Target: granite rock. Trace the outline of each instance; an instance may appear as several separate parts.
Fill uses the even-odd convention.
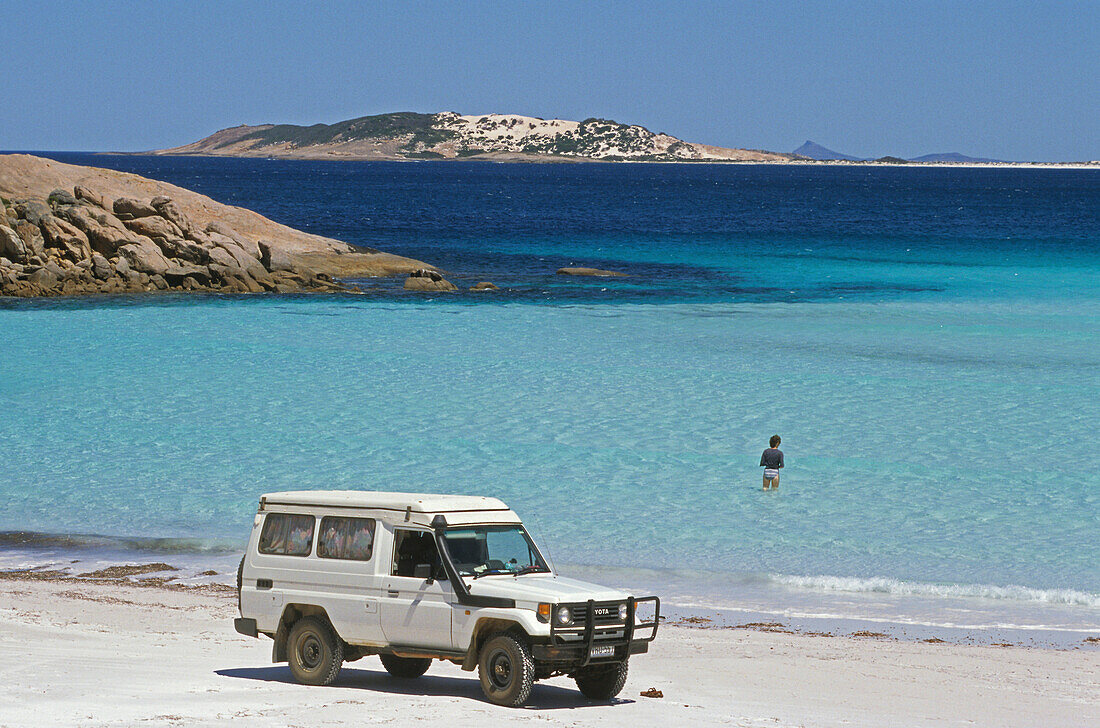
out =
[[[158,246],[147,238],[141,238],[139,242],[121,246],[118,252],[125,258],[132,269],[152,275],[161,275],[167,270],[170,264]]]
[[[113,206],[113,212],[122,219],[127,219],[122,216],[127,216],[131,219],[158,215],[157,210],[150,204],[131,198],[123,198],[115,199]]]
[[[22,237],[16,230],[0,224],[0,254],[14,261],[24,261],[29,258],[26,244]]]

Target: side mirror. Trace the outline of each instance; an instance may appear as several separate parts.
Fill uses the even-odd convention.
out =
[[[432,581],[432,569],[430,564],[417,564],[414,568],[412,577]]]

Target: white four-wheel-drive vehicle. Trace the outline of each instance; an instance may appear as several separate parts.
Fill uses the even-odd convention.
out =
[[[557,576],[512,510],[496,498],[353,491],[298,491],[263,495],[238,576],[240,618],[234,624],[241,634],[273,638],[273,662],[287,662],[296,680],[321,686],[335,680],[343,662],[377,654],[388,671],[397,678],[419,678],[435,659],[450,660],[469,672],[477,668],[484,693],[494,703],[516,707],[526,702],[534,681],[560,675],[572,676],[584,696],[605,701],[620,693],[626,680],[629,656],[646,652],[657,631],[660,601]]]

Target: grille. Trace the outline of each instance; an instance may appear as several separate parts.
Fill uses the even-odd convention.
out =
[[[595,626],[610,624],[621,624],[618,615],[618,609],[621,602],[614,601],[612,602],[596,602],[593,607],[595,613],[593,622]],[[588,604],[578,604],[573,609],[573,626],[583,626],[586,622],[587,618]]]

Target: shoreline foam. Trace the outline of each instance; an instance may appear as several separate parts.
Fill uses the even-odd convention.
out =
[[[1100,635],[1100,595],[1071,591],[1072,599],[1057,599],[1069,591],[970,585],[939,585],[882,578],[862,579],[831,576],[807,577],[709,572],[687,579],[672,570],[588,566],[565,563],[559,565],[560,574],[661,596],[664,616],[671,622],[702,619],[715,628],[735,628],[748,623],[777,623],[794,632],[848,635],[875,630],[904,642],[936,639],[959,644],[1028,644],[1072,650],[1086,637]],[[132,565],[167,563],[172,572],[112,579],[109,583],[124,585],[149,578],[148,586],[235,588],[235,573],[242,545],[231,539],[217,540],[36,534],[28,532],[4,532],[0,534],[0,580],[54,581],[60,583],[101,583],[81,575]]]

